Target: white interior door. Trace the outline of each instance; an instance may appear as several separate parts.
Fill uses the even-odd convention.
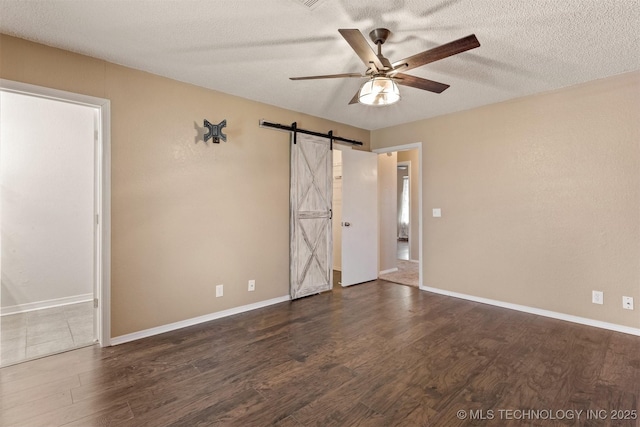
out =
[[[291,142],[291,170],[290,203],[291,209],[290,228],[290,294],[292,300],[332,289],[332,210],[332,158],[329,139],[303,134],[297,134],[296,143]]]
[[[343,287],[378,279],[378,238],[377,165],[377,154],[355,150],[344,150],[342,154],[342,192],[343,196],[342,211],[342,270],[341,283]]]

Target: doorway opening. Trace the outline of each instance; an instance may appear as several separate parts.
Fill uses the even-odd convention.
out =
[[[107,100],[80,95],[0,79],[0,120],[2,124],[0,143],[0,292],[0,367],[96,343],[108,346],[109,328],[109,152],[108,148],[109,104]]]
[[[422,283],[422,143],[417,143],[374,150],[379,156],[379,199],[380,221],[380,267],[379,278],[389,281],[419,288]]]
[[[341,286],[342,260],[342,224],[341,226],[342,217],[342,150],[339,146],[335,146],[333,152],[333,164],[332,177],[333,181],[332,208],[332,222],[333,244],[333,287]]]
[[[367,152],[357,152],[364,156],[372,156],[373,163],[365,169],[375,171],[368,181],[374,185],[374,193],[372,206],[368,206],[365,212],[358,215],[345,215],[345,205],[353,202],[353,192],[345,192],[345,175],[349,175],[349,171],[345,171],[345,166],[349,166],[350,147],[346,147],[346,151],[333,150],[333,260],[334,286],[345,285],[341,280],[344,276],[344,269],[365,267],[377,267],[362,280],[353,283],[362,283],[380,278],[415,287],[420,287],[422,283],[422,191],[422,143],[405,145],[375,150],[371,153]],[[369,236],[375,236],[375,242],[367,242],[367,249],[373,249],[373,255],[354,261],[345,256],[344,233],[352,233],[364,217],[374,220],[374,228],[367,232]],[[398,199],[398,195],[402,195],[402,187],[398,188],[398,166],[406,168],[407,177],[405,204],[408,208],[406,212],[402,210],[402,198]],[[358,183],[356,192],[360,197],[364,186]],[[404,214],[405,221],[401,223],[399,212]],[[348,279],[346,285],[353,284]],[[362,201],[355,204],[362,205]],[[401,186],[404,181],[400,179]]]
[[[411,260],[411,249],[410,240],[412,244],[415,239],[411,238],[411,214],[412,202],[411,192],[412,188],[410,179],[411,175],[411,161],[397,161],[397,189],[396,193],[397,205],[397,259],[407,261]]]

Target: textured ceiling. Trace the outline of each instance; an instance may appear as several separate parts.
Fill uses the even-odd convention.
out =
[[[640,0],[384,0],[127,0],[0,0],[0,32],[76,52],[246,98],[368,129],[375,129],[458,111],[640,69]],[[338,28],[358,28],[367,38],[370,30],[384,26],[393,32],[382,51],[392,62],[470,34],[476,34],[482,47],[406,72],[411,74],[452,85],[445,93],[437,94],[401,86],[402,101],[389,107],[370,107],[347,104],[363,81],[356,79],[290,81],[287,77],[365,71],[364,65],[338,32]]]

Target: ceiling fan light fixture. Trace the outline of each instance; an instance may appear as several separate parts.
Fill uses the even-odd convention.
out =
[[[359,91],[358,102],[362,104],[373,106],[383,106],[390,105],[400,100],[400,94],[398,86],[393,79],[386,77],[373,77],[372,79],[364,83]]]

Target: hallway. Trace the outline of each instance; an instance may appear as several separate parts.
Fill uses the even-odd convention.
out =
[[[392,272],[380,275],[378,278],[392,282],[414,287],[419,287],[419,263],[411,260],[409,260],[409,241],[398,240],[397,251],[397,271]]]
[[[58,307],[8,315],[0,317],[0,366],[4,367],[31,359],[93,344],[94,340],[93,319],[93,302],[82,302]]]

